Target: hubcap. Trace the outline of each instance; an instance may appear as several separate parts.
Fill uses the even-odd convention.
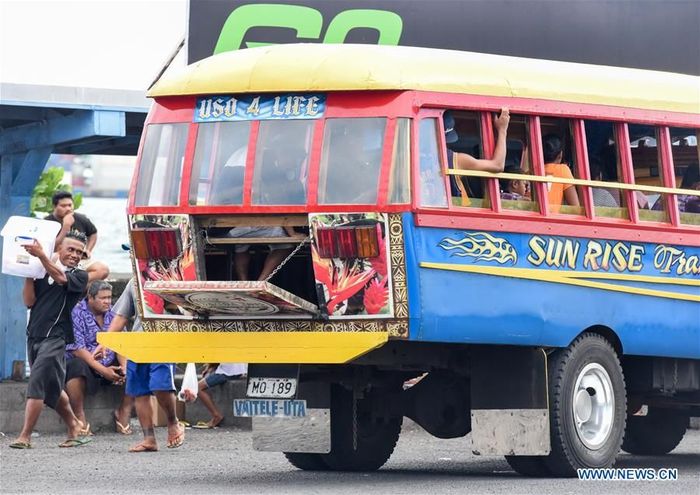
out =
[[[614,398],[612,382],[606,370],[599,363],[590,363],[583,368],[577,378],[573,393],[572,410],[577,434],[582,443],[591,450],[597,450],[605,443],[611,431],[614,419]]]

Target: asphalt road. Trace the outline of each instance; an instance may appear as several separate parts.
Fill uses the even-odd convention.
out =
[[[404,431],[391,459],[379,472],[371,473],[302,472],[290,466],[281,454],[252,451],[250,432],[227,429],[207,430],[188,430],[185,446],[174,450],[164,448],[165,430],[159,427],[157,433],[163,449],[156,453],[130,454],[125,451],[137,437],[128,438],[112,433],[98,433],[91,444],[79,448],[61,449],[56,446],[64,439],[55,435],[42,435],[33,439],[34,449],[25,451],[9,449],[10,437],[0,438],[0,493],[130,494],[135,493],[166,494],[302,494],[330,493],[347,494],[469,494],[473,493],[540,494],[568,494],[617,493],[634,495],[671,493],[676,494],[700,494],[700,431],[690,430],[678,448],[669,455],[661,457],[638,457],[621,454],[617,467],[679,468],[678,481],[580,481],[576,479],[531,479],[516,475],[502,458],[472,456],[467,439],[438,440],[419,430]]]

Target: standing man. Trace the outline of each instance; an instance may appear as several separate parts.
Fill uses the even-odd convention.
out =
[[[84,425],[83,433],[90,434],[90,426],[86,419],[84,409],[84,400],[86,393],[90,395],[96,393],[101,383],[121,385],[124,383],[125,371],[119,365],[114,352],[106,351],[99,360],[93,357],[93,352],[97,346],[97,332],[106,331],[114,317],[111,305],[112,297],[112,285],[99,279],[89,284],[86,298],[79,302],[72,311],[72,319],[75,338],[75,342],[66,346],[66,390],[72,407],[77,417]],[[117,431],[124,434],[131,434],[129,420],[133,406],[133,398],[124,395],[120,408],[113,413]]]
[[[62,227],[56,239],[56,245],[58,246],[67,233],[73,230],[83,233],[87,237],[86,257],[90,258],[95,245],[97,241],[97,229],[87,216],[74,212],[74,206],[72,194],[70,192],[61,190],[54,193],[52,197],[53,212],[44,219],[61,223]]]
[[[167,448],[178,448],[184,443],[185,435],[185,429],[179,423],[176,413],[176,402],[174,379],[174,364],[159,364],[137,363],[128,360],[126,364],[126,394],[135,398],[135,406],[144,437],[143,441],[131,447],[128,452],[153,452],[158,450],[153,423],[153,406],[150,398],[153,393],[166,414],[168,435]],[[136,307],[136,294],[135,279],[131,278],[113,309],[114,317],[107,331],[122,331],[133,317],[132,331],[143,331],[140,319]],[[96,348],[93,354],[97,359],[108,350],[101,345]],[[124,366],[124,358],[119,356],[120,363]]]
[[[63,390],[66,372],[65,347],[74,340],[71,318],[71,310],[81,297],[90,281],[106,278],[110,270],[102,263],[93,263],[87,271],[76,268],[86,250],[86,237],[79,232],[68,232],[59,245],[57,253],[62,267],[52,261],[37,240],[24,246],[29,254],[38,258],[48,273],[44,278],[36,280],[27,277],[23,290],[23,300],[26,306],[31,309],[27,333],[27,349],[31,372],[28,385],[24,424],[19,436],[9,447],[20,449],[31,448],[31,434],[45,404],[56,410],[67,426],[68,438],[60,447],[72,447],[84,445],[90,440],[79,435],[84,426],[74,414],[67,395]]]

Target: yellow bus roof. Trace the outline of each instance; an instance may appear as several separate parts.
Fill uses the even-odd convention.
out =
[[[181,70],[166,73],[147,94],[151,97],[190,95],[259,93],[264,92],[374,90],[419,90],[490,96],[515,97],[618,106],[632,108],[700,114],[700,77],[663,72],[533,59],[448,50],[408,47],[348,44],[284,44],[232,51],[208,57]]]

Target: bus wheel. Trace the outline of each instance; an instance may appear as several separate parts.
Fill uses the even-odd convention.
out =
[[[578,468],[608,468],[612,466],[620,449],[625,428],[626,412],[626,394],[623,373],[617,354],[609,342],[602,336],[592,333],[584,333],[569,346],[550,355],[548,364],[549,384],[551,453],[544,461],[554,476],[575,476]]]
[[[327,454],[322,454],[323,460],[331,470],[342,471],[374,471],[380,468],[390,457],[399,438],[403,416],[392,416],[382,412],[376,407],[372,407],[373,401],[369,399],[359,399],[353,409],[353,393],[339,386],[334,386],[332,390],[331,413],[331,452]]]
[[[517,473],[525,476],[538,477],[542,477],[551,476],[551,472],[545,462],[546,457],[542,456],[505,456],[506,460],[512,469]]]
[[[681,442],[689,424],[689,414],[685,411],[670,409],[654,408],[650,407],[646,416],[631,416],[627,418],[627,425],[624,439],[622,445],[622,449],[630,454],[643,455],[661,455],[669,453]]]
[[[302,470],[315,471],[325,471],[329,469],[327,465],[322,458],[322,454],[314,453],[306,453],[284,452],[284,454],[288,461],[295,467]]]

